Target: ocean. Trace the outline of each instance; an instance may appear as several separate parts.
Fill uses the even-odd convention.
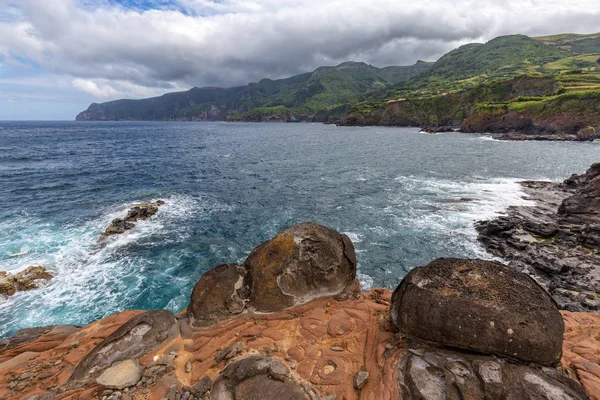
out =
[[[85,324],[121,310],[166,308],[176,313],[187,306],[193,285],[205,271],[221,263],[242,263],[252,249],[295,223],[312,220],[347,234],[355,244],[362,288],[395,287],[409,270],[439,257],[491,257],[477,242],[473,222],[500,214],[510,205],[528,204],[517,182],[524,179],[561,180],[599,160],[600,143],[554,142],[499,142],[485,135],[453,133],[428,135],[415,128],[345,127],[317,124],[293,124],[134,122],[0,122],[0,270],[16,272],[30,265],[44,265],[56,278],[39,289],[0,299],[0,337],[7,337],[20,328],[62,323]],[[159,199],[167,202],[155,216],[99,248],[96,241],[113,218],[122,217],[131,203]]]

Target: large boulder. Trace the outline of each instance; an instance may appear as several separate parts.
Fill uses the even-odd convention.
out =
[[[517,360],[551,366],[557,364],[560,360],[562,349],[564,322],[553,299],[529,276],[515,271],[497,262],[480,260],[438,259],[424,267],[414,268],[404,279],[392,295],[391,316],[394,328],[410,336],[445,346],[506,357]]]
[[[208,326],[236,315],[243,311],[249,299],[249,275],[243,266],[232,264],[222,264],[206,272],[196,284],[192,292],[190,303],[188,307],[188,314],[189,320],[192,325],[197,327]]]
[[[69,382],[75,384],[84,382],[91,378],[95,378],[108,368],[118,361],[137,358],[145,354],[165,340],[178,334],[178,330],[175,317],[169,310],[153,310],[138,315],[132,318],[97,345],[81,360],[69,378]]]
[[[258,312],[274,312],[305,303],[315,298],[339,293],[354,283],[356,274],[356,260],[353,244],[347,236],[315,223],[301,223],[281,232],[273,239],[261,245],[253,250],[244,264],[251,274],[251,290],[250,299],[253,306]]]
[[[193,327],[206,327],[248,311],[267,312],[276,312],[306,303],[315,298],[333,295],[349,294],[356,287],[356,260],[353,244],[347,236],[315,223],[301,223],[285,230],[269,241],[264,243],[252,251],[243,265],[229,264],[220,265],[206,272],[195,285],[188,308],[188,320]]]

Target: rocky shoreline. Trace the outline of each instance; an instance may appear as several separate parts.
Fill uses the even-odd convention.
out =
[[[573,399],[600,398],[600,314],[559,312],[551,296],[531,278],[495,261],[442,259],[412,270],[393,292],[381,288],[362,293],[356,277],[356,261],[353,244],[347,236],[312,222],[293,226],[252,251],[243,264],[224,264],[207,271],[194,287],[188,308],[175,315],[166,310],[124,311],[83,327],[62,325],[21,330],[13,338],[0,342],[0,399],[150,399],[154,400],[233,399],[482,399],[497,398],[532,399],[548,398]]]
[[[510,207],[505,215],[489,221],[484,221],[477,224],[480,242],[493,254],[509,261],[509,265],[532,276],[549,291],[562,309],[573,311],[600,311],[600,163],[591,166],[585,174],[573,176],[561,183],[530,181],[521,182],[522,187],[529,199],[535,202],[535,206]]]

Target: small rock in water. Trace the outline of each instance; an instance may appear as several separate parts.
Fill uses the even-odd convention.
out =
[[[38,288],[38,283],[41,281],[47,281],[53,278],[53,275],[41,266],[31,266],[16,274],[12,274],[5,271],[0,271],[0,294],[2,294],[10,296],[14,294],[18,291],[25,291]]]
[[[158,207],[166,203],[162,200],[158,200],[153,202],[151,201],[132,205],[124,218],[118,218],[114,219],[101,236],[100,240],[100,244],[102,244],[102,240],[108,236],[120,234],[135,227],[135,223],[140,220],[144,220],[149,218],[158,212]]]

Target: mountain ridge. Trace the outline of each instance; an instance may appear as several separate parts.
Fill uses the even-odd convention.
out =
[[[123,99],[102,103],[94,103],[77,116],[78,120],[234,120],[240,116],[259,108],[276,108],[285,107],[288,114],[299,120],[314,120],[316,114],[322,115],[317,119],[325,121],[331,116],[342,117],[352,102],[359,94],[382,88],[417,75],[428,68],[432,64],[420,61],[410,66],[389,66],[381,69],[365,63],[349,61],[333,66],[324,66],[307,73],[275,80],[265,78],[247,85],[227,88],[211,87],[195,87],[187,91],[167,93],[153,98],[135,100],[131,99]]]

